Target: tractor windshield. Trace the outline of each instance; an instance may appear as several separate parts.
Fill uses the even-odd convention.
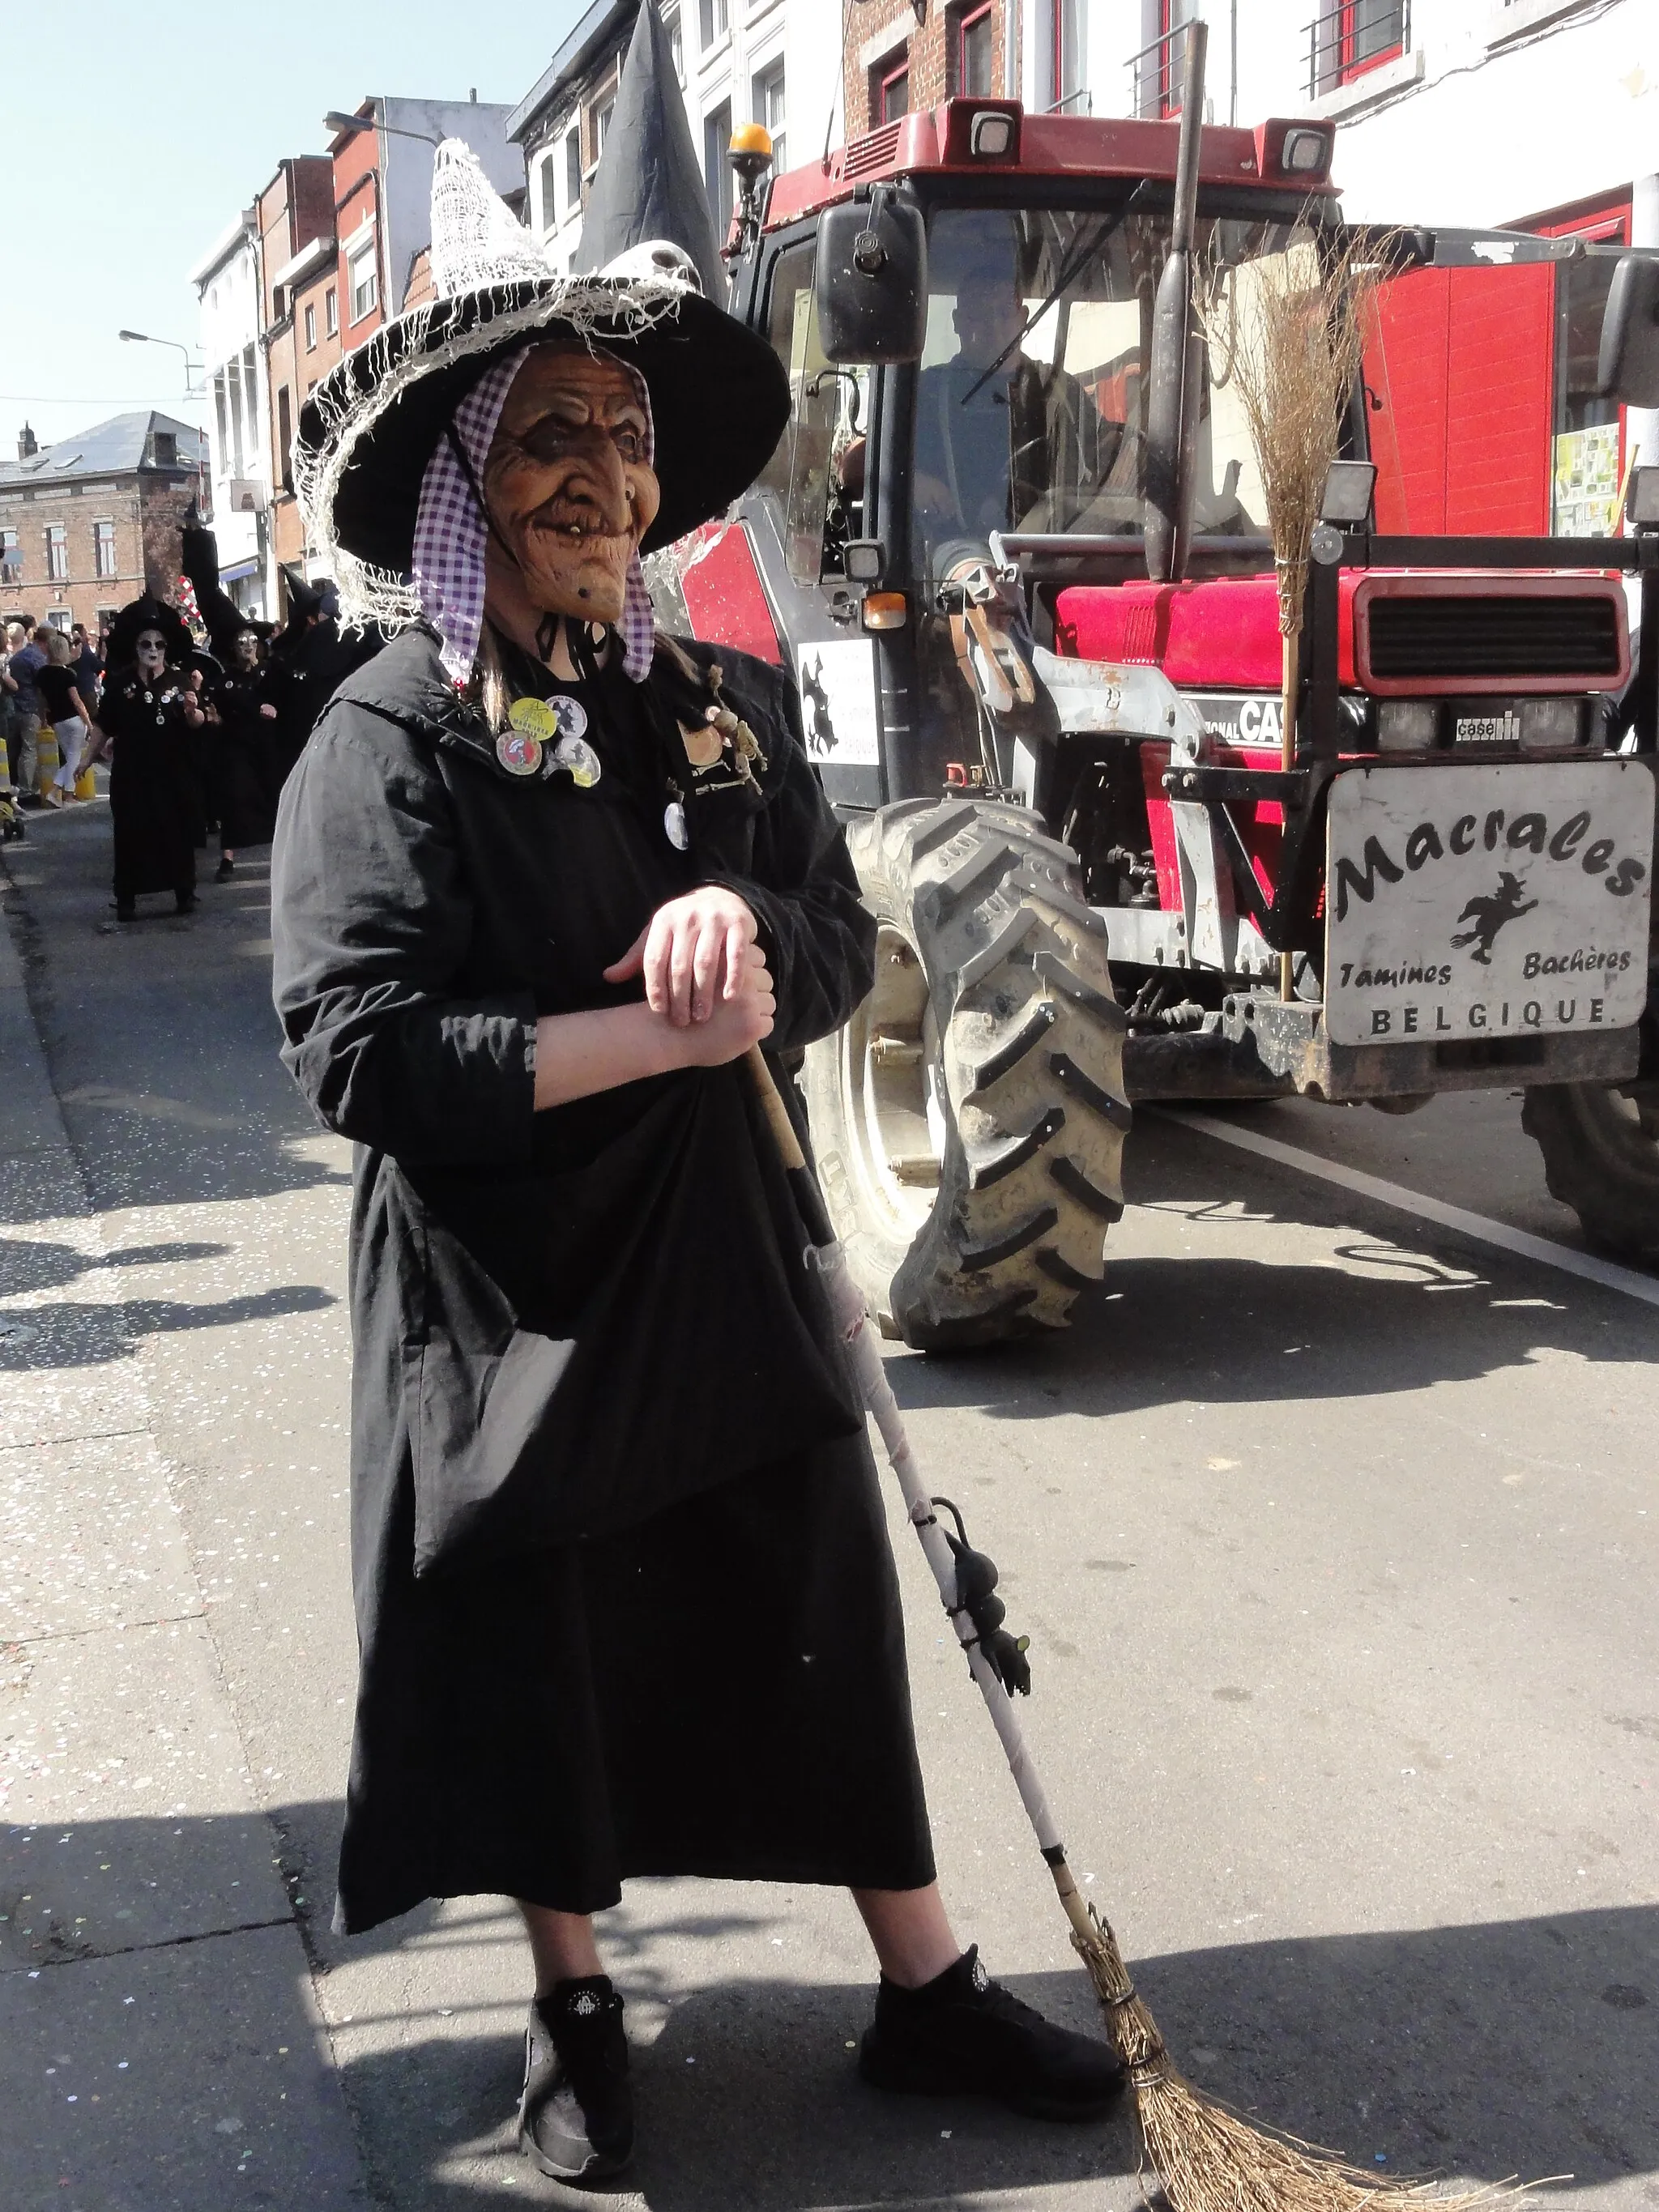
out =
[[[927,334],[917,381],[912,524],[923,565],[935,568],[947,546],[983,543],[993,530],[1138,536],[1144,519],[1144,413],[1155,291],[1168,245],[1168,213],[940,209],[930,222]],[[1196,532],[1252,535],[1264,525],[1260,485],[1243,410],[1224,374],[1212,377],[1206,367],[1197,446]],[[1227,286],[1233,301],[1248,301],[1252,289],[1238,274],[1264,257],[1305,249],[1309,233],[1286,222],[1200,217],[1196,258],[1211,291]]]

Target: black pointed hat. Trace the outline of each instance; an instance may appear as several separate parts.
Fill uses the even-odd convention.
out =
[[[655,0],[641,1],[583,218],[574,267],[586,271],[603,269],[641,244],[667,240],[683,249],[697,271],[705,296],[717,301],[726,296],[726,279],[705,185],[665,31]]]

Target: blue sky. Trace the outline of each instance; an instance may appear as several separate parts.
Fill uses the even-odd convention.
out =
[[[514,103],[528,90],[586,3],[578,0],[334,0],[334,5],[233,6],[196,0],[80,0],[50,38],[14,33],[0,121],[0,231],[8,244],[0,289],[0,452],[9,457],[25,418],[45,443],[123,410],[154,405],[198,423],[204,416],[182,399],[182,356],[164,348],[120,343],[115,331],[127,326],[196,345],[198,308],[187,273],[270,179],[283,155],[325,150],[325,109],[353,109],[367,94],[457,98]]]

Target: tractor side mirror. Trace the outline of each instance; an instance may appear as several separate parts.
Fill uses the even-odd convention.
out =
[[[1620,256],[1613,272],[1603,319],[1598,360],[1596,388],[1599,394],[1632,406],[1659,407],[1659,260],[1642,254],[1629,253]]]
[[[927,240],[921,210],[896,199],[890,188],[878,187],[868,202],[842,204],[825,211],[819,226],[816,265],[819,336],[824,357],[832,364],[910,363],[921,357],[927,324]]]

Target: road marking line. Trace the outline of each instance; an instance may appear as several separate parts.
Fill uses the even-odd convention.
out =
[[[1158,1109],[1165,1118],[1234,1147],[1335,1185],[1376,1202],[1461,1233],[1479,1243],[1581,1278],[1654,1306],[1659,1306],[1659,1279],[1535,1236],[1362,1171],[1324,1158],[1269,1136],[1202,1115]]]

